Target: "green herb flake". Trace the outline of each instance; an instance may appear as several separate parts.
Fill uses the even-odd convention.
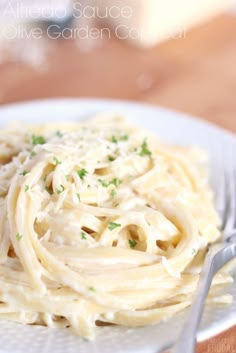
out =
[[[42,145],[46,143],[46,141],[44,137],[42,136],[33,135],[32,138],[32,144],[34,145],[38,145],[38,144]]]
[[[141,146],[140,156],[146,156],[151,157],[152,153],[148,148],[148,145],[146,140],[144,140],[143,144]]]
[[[192,255],[195,255],[197,251],[196,250],[194,247],[192,250]]]
[[[26,193],[29,189],[29,185],[25,185],[25,191]]]
[[[120,140],[123,141],[128,141],[129,137],[128,135],[124,135],[120,137]]]
[[[108,161],[110,162],[112,162],[116,159],[112,156],[108,156]]]
[[[57,132],[56,130],[56,136],[60,138],[64,137],[63,136],[62,132],[58,130]]]
[[[120,179],[116,178],[115,178],[108,184],[111,185],[115,185],[113,186],[118,187],[122,182]]]
[[[79,193],[76,193],[77,199],[78,197],[79,203],[81,200],[81,198]]]
[[[110,231],[112,231],[117,228],[122,226],[121,225],[121,224],[116,223],[112,222],[110,222],[108,227]]]
[[[61,164],[62,163],[57,157],[53,157],[54,164],[57,165]]]
[[[131,248],[135,248],[137,244],[138,243],[134,240],[129,240],[129,244]]]
[[[117,187],[123,182],[120,179],[116,178],[113,179],[109,182],[107,182],[101,179],[97,180],[101,183],[102,186],[107,188],[111,185],[115,185],[113,186]]]
[[[23,176],[24,176],[28,174],[29,172],[25,170],[21,173],[19,174]]]
[[[86,240],[87,238],[87,237],[86,233],[82,231],[81,234],[81,239]]]
[[[98,181],[103,187],[107,188],[110,184],[101,179],[98,180]]]
[[[89,172],[84,169],[80,169],[82,170],[78,170],[77,173],[81,180],[84,180],[85,176],[86,177],[88,173]]]
[[[116,137],[114,136],[112,136],[111,142],[114,143],[118,143],[118,141]]]
[[[96,290],[93,286],[89,286],[91,287],[88,287],[88,290],[92,292],[96,292]]]
[[[35,153],[37,152],[32,151],[30,154],[30,159],[34,158],[37,154]]]
[[[18,232],[16,235],[17,242],[18,241],[20,241],[22,239],[23,235]]]
[[[65,191],[65,189],[64,185],[61,184],[59,189],[58,187],[56,190],[56,192],[58,195]]]
[[[111,197],[114,198],[115,197],[117,193],[115,189],[114,188],[111,192]]]

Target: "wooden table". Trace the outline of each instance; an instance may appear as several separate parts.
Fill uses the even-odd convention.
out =
[[[172,40],[149,50],[140,50],[116,40],[103,40],[92,52],[80,51],[74,42],[68,41],[54,43],[54,47],[48,57],[47,67],[38,69],[21,64],[5,63],[0,66],[0,104],[33,99],[55,97],[104,97],[136,100],[164,106],[197,115],[232,131],[236,132],[236,16],[224,15],[187,33],[185,38]],[[236,327],[198,346],[198,353],[231,353],[236,352]]]

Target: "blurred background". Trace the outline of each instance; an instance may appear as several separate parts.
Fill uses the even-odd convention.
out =
[[[0,0],[0,105],[28,100],[57,97],[89,97],[134,100],[163,106],[196,115],[232,131],[236,131],[236,0],[79,0]],[[198,352],[223,352],[221,342],[232,342],[236,346],[236,329],[234,328],[215,339],[213,343],[204,343],[199,346]]]
[[[236,31],[235,0],[65,0],[1,0],[0,7],[0,104],[51,97],[86,97],[113,98],[135,100],[164,106],[196,115],[232,130],[236,133]]]

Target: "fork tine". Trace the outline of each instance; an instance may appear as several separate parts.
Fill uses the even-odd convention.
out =
[[[235,168],[233,162],[233,155],[231,159],[229,162],[228,172],[227,185],[228,192],[227,193],[227,218],[224,227],[224,231],[227,238],[227,233],[232,232],[232,231],[236,225],[236,175]]]
[[[216,164],[215,169],[216,171],[222,169],[223,169],[223,172],[218,174],[217,179],[217,183],[215,179],[215,202],[217,211],[219,214],[221,218],[222,224],[222,228],[224,229],[226,222],[227,215],[226,188],[227,187],[226,182],[226,175],[225,170],[221,164],[221,166],[217,165]]]

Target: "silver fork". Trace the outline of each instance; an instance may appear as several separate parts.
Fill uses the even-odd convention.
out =
[[[224,265],[236,256],[236,173],[232,168],[230,173],[223,172],[220,179],[220,186],[217,193],[217,200],[218,210],[222,218],[223,224],[222,228],[224,236],[224,241],[211,246],[208,253],[201,273],[194,300],[190,310],[189,316],[172,351],[174,353],[194,353],[196,346],[196,336],[203,312],[205,301],[211,285],[214,276]]]

